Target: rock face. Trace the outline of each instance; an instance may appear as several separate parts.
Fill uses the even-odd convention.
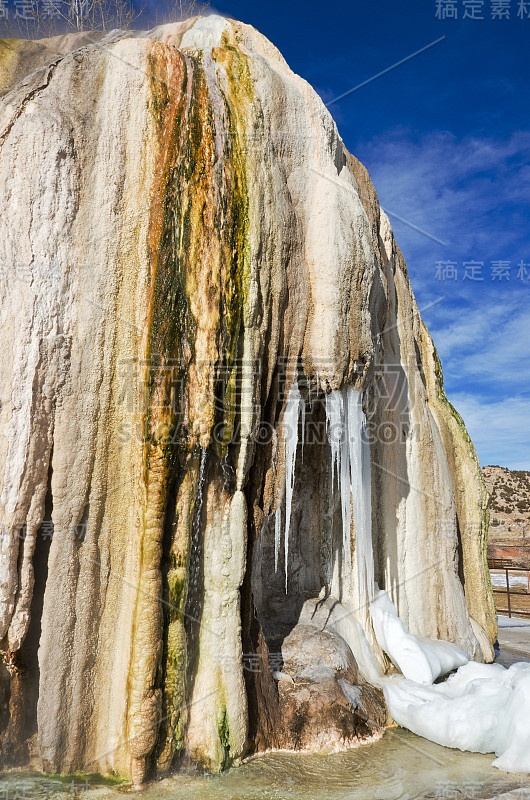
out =
[[[488,543],[492,545],[504,542],[524,545],[530,536],[530,472],[521,470],[511,471],[504,467],[488,465],[482,468],[483,477],[487,489],[491,496],[490,505],[490,513],[491,517],[489,530]]]
[[[530,563],[530,471],[512,470],[495,465],[489,465],[482,468],[483,478],[490,497],[490,522],[488,536],[488,557],[492,559],[501,559],[521,568],[527,568]]]
[[[387,713],[379,691],[367,685],[360,674],[351,650],[344,638],[337,634],[329,624],[329,603],[323,603],[318,598],[306,601],[298,622],[281,644],[282,672],[273,671],[273,677],[278,683],[278,703],[279,717],[276,729],[277,737],[274,745],[287,749],[328,752],[344,749],[381,732],[387,721]]]
[[[375,643],[360,591],[355,523],[347,537],[326,425],[326,394],[360,388],[370,429],[371,525],[375,581],[387,590],[412,634],[455,641],[477,660],[491,660],[496,624],[486,565],[487,497],[473,445],[444,392],[440,364],[413,297],[404,262],[365,168],[345,150],[332,118],[309,85],[291,72],[277,50],[251,27],[212,15],[142,33],[60,37],[46,42],[2,42],[0,129],[0,616],[4,710],[0,723],[6,764],[32,758],[47,771],[117,773],[140,783],[149,772],[167,770],[185,757],[217,770],[252,751],[273,746],[308,747],[343,746],[375,734],[386,722],[382,697],[370,684],[391,667]],[[310,731],[316,713],[323,729]]]

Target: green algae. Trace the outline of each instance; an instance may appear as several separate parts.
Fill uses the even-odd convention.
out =
[[[244,139],[249,109],[254,101],[247,59],[232,46],[222,48],[230,90],[224,95],[224,113],[214,114],[202,65],[202,53],[189,54],[182,61],[182,85],[178,100],[167,80],[161,80],[168,55],[159,44],[148,57],[150,84],[148,110],[158,138],[161,157],[155,182],[157,199],[153,206],[148,246],[151,272],[150,313],[146,353],[143,467],[145,494],[141,548],[141,571],[157,567],[151,561],[158,545],[149,539],[162,536],[157,520],[173,515],[169,546],[165,543],[167,568],[163,578],[167,606],[160,618],[160,637],[164,644],[159,653],[155,684],[162,689],[161,721],[154,751],[159,767],[167,769],[183,746],[187,721],[186,694],[188,659],[185,620],[188,592],[190,548],[199,468],[198,430],[190,413],[192,396],[201,398],[201,438],[221,422],[223,433],[211,442],[219,458],[228,457],[238,418],[240,364],[238,358],[251,276],[249,232],[249,208]],[[190,376],[190,367],[200,371],[196,341],[199,330],[203,331],[201,355],[211,358],[213,396],[203,401],[202,389]],[[230,733],[226,705],[220,707],[218,733],[223,754],[220,769],[230,764]],[[138,598],[134,625],[139,625],[144,603]],[[139,676],[136,667],[136,681],[148,685],[148,676]]]
[[[470,454],[477,465],[480,466],[475,447],[468,433],[463,420],[459,413],[447,398],[444,387],[444,382],[441,362],[433,341],[425,325],[423,326],[431,342],[433,350],[433,354],[435,365],[435,375],[437,388],[438,398],[448,409],[458,425],[469,448]]]
[[[221,765],[220,766],[222,770],[230,765],[230,735],[229,724],[226,705],[222,704],[219,709],[218,720],[218,736],[224,753]]]
[[[27,40],[12,38],[2,38],[0,41],[0,95],[9,90],[12,78],[16,71],[23,50]]]
[[[212,50],[213,59],[225,68],[229,89],[227,93],[223,92],[227,125],[226,135],[228,154],[233,176],[232,197],[233,220],[229,245],[232,255],[227,290],[223,298],[221,331],[223,339],[223,352],[228,378],[225,384],[223,403],[223,435],[216,444],[218,454],[221,459],[225,456],[234,433],[237,415],[237,397],[236,384],[238,375],[236,359],[239,335],[249,311],[247,300],[250,294],[251,266],[249,233],[250,229],[247,172],[247,159],[245,151],[245,132],[248,126],[249,110],[255,107],[256,100],[247,57],[230,44],[226,34],[222,36],[221,46]],[[225,194],[223,211],[227,212],[229,200]]]
[[[160,177],[161,209],[161,228],[156,252],[152,252],[152,295],[148,342],[145,411],[144,481],[147,487],[153,483],[153,468],[159,497],[166,502],[173,486],[185,486],[190,497],[175,517],[166,578],[167,606],[164,632],[165,650],[157,679],[163,690],[163,718],[157,745],[159,767],[169,767],[176,753],[182,748],[187,720],[185,690],[188,661],[184,619],[188,590],[190,541],[198,470],[197,443],[189,428],[189,420],[182,414],[188,392],[193,390],[189,383],[189,367],[196,358],[195,340],[200,325],[208,325],[208,318],[198,320],[193,312],[206,267],[210,281],[206,310],[218,303],[218,321],[216,330],[215,399],[212,423],[224,422],[225,437],[214,442],[220,456],[227,456],[237,416],[237,357],[244,316],[245,279],[249,280],[248,207],[244,161],[235,134],[235,126],[228,103],[225,108],[230,130],[222,153],[215,153],[216,124],[201,63],[193,55],[188,57],[193,67],[185,72],[182,94],[184,98],[191,80],[189,108],[179,106],[164,148],[169,156]],[[156,57],[151,59],[152,82],[149,110],[162,137],[164,133],[164,117],[168,115],[172,99],[165,84],[156,78]],[[229,762],[228,723],[226,717],[221,726],[224,753],[222,768]],[[209,252],[219,253],[219,263],[207,262]],[[219,199],[213,207],[213,223],[208,223],[214,197]],[[222,160],[222,172],[213,169],[216,160]]]
[[[72,788],[72,783],[78,780],[82,785],[79,789],[83,789],[87,786],[90,788],[107,787],[112,788],[130,785],[130,778],[119,775],[115,773],[104,775],[100,773],[86,773],[82,771],[76,771],[72,773],[46,773],[36,770],[27,774],[31,777],[43,778],[47,781],[55,780]]]

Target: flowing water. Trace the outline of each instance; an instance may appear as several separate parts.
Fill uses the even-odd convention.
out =
[[[202,775],[196,771],[176,775],[149,785],[142,795],[142,800],[393,800],[468,798],[492,798],[525,786],[512,796],[518,800],[530,800],[530,780],[529,776],[504,774],[491,767],[492,757],[443,748],[401,729],[386,731],[379,741],[346,752],[329,755],[273,753],[251,759],[221,775]],[[5,800],[39,800],[43,798],[87,800],[116,800],[130,789],[126,786],[117,787],[94,783],[88,789],[80,777],[62,781],[16,772],[0,777],[0,796]]]

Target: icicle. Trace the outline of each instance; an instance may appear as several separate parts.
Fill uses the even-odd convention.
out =
[[[370,604],[374,599],[375,595],[374,576],[374,563],[372,533],[372,515],[371,494],[372,490],[371,473],[371,458],[369,437],[366,418],[362,410],[361,400],[359,398],[359,406],[361,410],[363,422],[361,434],[362,470],[363,502],[364,517],[363,552],[363,560],[366,577],[366,582],[367,600]]]
[[[278,569],[278,562],[280,545],[281,527],[281,508],[280,506],[276,509],[275,516],[275,573]]]
[[[301,427],[301,440],[302,450],[301,454],[302,458],[303,463],[304,448],[305,436],[305,423],[306,411],[305,404],[300,396],[300,405]]]
[[[350,476],[351,470],[349,445],[350,437],[348,426],[349,420],[347,405],[347,396],[345,393],[342,408],[343,417],[340,446],[339,477],[339,485],[341,498],[343,541],[343,547],[345,562],[349,571],[351,568],[351,493]]]
[[[349,386],[347,392],[350,479],[352,488],[356,541],[356,554],[359,590],[359,598],[362,605],[371,603],[374,596],[374,573],[373,554],[371,534],[371,477],[369,444],[367,436],[366,421],[362,408],[362,393]]]
[[[362,393],[350,386],[340,391],[333,391],[326,396],[326,418],[328,434],[331,449],[332,489],[333,494],[335,470],[341,501],[344,563],[347,569],[351,564],[351,514],[350,505],[352,494],[356,539],[356,553],[358,573],[359,601],[361,608],[367,609],[374,596],[374,574],[371,532],[371,481],[369,444],[366,433],[366,421],[362,408]]]
[[[332,495],[334,490],[334,482],[335,470],[337,475],[337,480],[340,485],[340,467],[341,445],[343,437],[343,397],[341,392],[333,391],[326,395],[326,423],[332,456]]]
[[[296,454],[298,442],[298,430],[300,411],[304,420],[304,404],[298,387],[296,375],[288,393],[284,418],[285,478],[285,496],[286,500],[284,546],[285,562],[285,590],[287,594],[288,576],[289,534],[292,500],[295,477]]]

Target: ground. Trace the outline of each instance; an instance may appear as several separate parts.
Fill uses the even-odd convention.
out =
[[[496,647],[496,662],[501,664],[507,667],[518,661],[530,661],[530,621],[499,616],[498,643]]]

